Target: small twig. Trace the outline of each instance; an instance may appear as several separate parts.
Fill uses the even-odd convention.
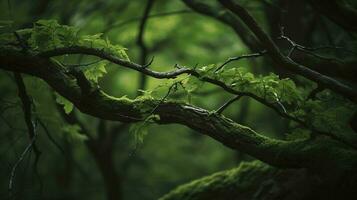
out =
[[[235,57],[232,57],[228,59],[221,65],[215,70],[216,73],[224,67],[224,66],[233,61],[237,61],[243,59],[250,58],[254,58],[259,57],[263,55],[268,51],[264,50],[263,51],[256,53],[251,54],[247,54]]]
[[[340,63],[345,63],[342,60],[335,58],[328,57],[322,56],[313,52],[306,50],[306,48],[301,46],[297,46],[296,49],[304,53],[311,55],[316,58],[324,60],[333,61]]]
[[[167,98],[170,94],[172,89],[175,88],[175,89],[177,88],[177,84],[179,84],[182,82],[176,82],[172,84],[169,88],[166,94],[161,98],[159,102],[147,116],[143,120],[143,124],[147,123],[149,120],[151,115],[152,116],[158,108]],[[135,156],[136,152],[137,152],[139,147],[139,143],[137,141],[134,148],[129,155],[131,157]]]
[[[182,68],[179,64],[175,63],[174,68],[177,69],[181,69]]]
[[[218,110],[214,111],[218,114],[221,114],[226,108],[234,102],[238,100],[243,96],[240,95],[238,95],[232,98],[221,106]]]
[[[80,64],[68,64],[60,63],[67,67],[84,67],[99,63],[100,62],[103,60],[101,59],[91,62],[82,64],[78,63]]]
[[[154,56],[153,56],[150,61],[146,64],[141,67],[146,68],[148,67],[152,64],[154,60]]]
[[[278,93],[273,92],[275,93],[273,93],[276,99],[275,98],[276,102],[274,103],[277,103],[282,110],[284,114],[288,114],[286,109],[282,102],[280,100],[277,94]]]
[[[33,104],[31,99],[27,93],[25,85],[22,77],[20,73],[14,73],[14,77],[17,85],[19,94],[18,95],[22,103],[22,107],[24,114],[25,121],[27,126],[29,137],[31,140],[31,144],[29,149],[33,149],[35,154],[35,159],[33,164],[34,166],[34,172],[39,179],[41,187],[42,187],[42,181],[39,174],[37,167],[41,153],[37,147],[35,143],[35,139],[37,134],[36,127],[37,125],[32,116],[32,106]],[[12,172],[11,177],[15,175],[15,172],[18,164],[16,164]],[[13,182],[11,178],[10,177],[9,190],[11,191]],[[20,158],[19,160],[23,159]],[[26,49],[23,50],[26,51]]]
[[[151,116],[157,109],[166,99],[170,94],[172,89],[175,88],[177,88],[177,84],[181,83],[180,82],[176,82],[172,84],[169,88],[167,92],[164,96],[164,97],[161,98],[159,102],[150,113],[147,118]]]
[[[289,42],[290,45],[292,46],[288,53],[287,57],[290,58],[294,51],[297,50],[307,54],[309,54],[319,59],[330,60],[335,61],[341,63],[343,63],[343,61],[335,58],[331,58],[323,56],[320,55],[313,52],[314,51],[322,49],[331,48],[335,48],[337,49],[339,47],[328,46],[324,46],[313,48],[315,47],[306,47],[299,44],[298,44],[287,36],[285,35],[284,31],[284,27],[280,27],[282,28],[280,29],[281,35],[277,38],[280,39],[284,39]]]
[[[36,139],[37,134],[36,131],[34,136],[28,145],[20,156],[19,158],[13,167],[11,171],[11,173],[9,181],[8,189],[10,192],[10,197],[13,187],[14,179],[16,174],[16,170],[19,165],[23,160],[25,156],[33,147],[34,143]]]
[[[305,45],[304,49],[311,51],[315,51],[322,50],[326,49],[339,50],[352,54],[357,54],[357,52],[353,51],[349,49],[344,48],[346,47],[337,46],[325,45],[326,46],[312,47],[306,47]]]

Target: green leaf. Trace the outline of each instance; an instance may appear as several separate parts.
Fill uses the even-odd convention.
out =
[[[142,144],[145,136],[148,134],[148,128],[150,124],[148,122],[153,120],[156,121],[160,119],[160,116],[158,115],[150,115],[143,121],[136,123],[132,124],[129,129],[129,132],[134,135],[134,139],[137,144]]]
[[[213,76],[215,75],[214,70],[216,68],[216,64],[209,64],[211,65],[206,65],[201,67],[197,69],[197,71],[200,75],[201,77],[208,76]]]
[[[82,45],[93,48],[102,49],[106,52],[113,55],[125,60],[128,60],[129,62],[129,58],[126,52],[127,49],[119,45],[115,45],[111,44],[108,38],[104,39],[102,37],[103,33],[99,33],[94,35],[89,35],[81,36],[79,40],[79,44]]]
[[[29,43],[33,49],[37,49],[42,51],[50,49],[55,48],[61,44],[61,41],[57,34],[55,33],[56,29],[60,27],[56,20],[40,20],[35,23],[34,24],[33,30],[31,36],[29,40]]]
[[[84,69],[84,73],[88,80],[95,81],[93,82],[98,82],[98,79],[104,76],[107,72],[105,66],[109,63],[106,61],[102,61],[90,67],[85,70]]]
[[[78,36],[79,29],[69,26],[57,24],[59,23],[55,20],[38,20],[34,25],[29,41],[28,41],[32,49],[38,51],[44,51],[56,48],[63,47],[69,47],[75,45],[85,46],[87,47],[101,49],[107,53],[111,54],[118,57],[122,59],[129,60],[129,58],[126,52],[126,48],[119,45],[115,45],[111,44],[108,38],[104,39],[102,37],[102,33],[91,35]]]
[[[74,107],[74,105],[69,101],[65,98],[57,93],[55,93],[56,98],[56,102],[62,105],[66,114],[68,114],[72,112]]]
[[[194,92],[199,89],[203,86],[204,82],[200,80],[197,77],[191,76],[184,82],[184,86],[187,91],[187,92],[191,93]]]

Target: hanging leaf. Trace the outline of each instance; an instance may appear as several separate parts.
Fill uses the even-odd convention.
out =
[[[68,114],[72,112],[74,107],[74,105],[69,101],[65,98],[57,93],[55,93],[56,99],[56,101],[57,103],[62,105],[66,114]]]
[[[134,135],[134,139],[137,144],[142,144],[145,136],[148,134],[148,128],[150,124],[149,122],[153,120],[158,120],[161,118],[157,115],[150,115],[143,121],[136,123],[132,124],[129,129],[129,132]]]
[[[107,73],[106,68],[105,68],[108,63],[107,61],[102,61],[89,67],[84,70],[84,73],[87,79],[96,82],[98,82],[98,79],[102,77]]]

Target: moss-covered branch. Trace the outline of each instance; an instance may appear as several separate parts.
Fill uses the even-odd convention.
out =
[[[269,166],[257,161],[253,162],[244,162],[239,165],[239,167],[229,170],[219,172],[203,178],[195,180],[191,182],[178,187],[169,193],[163,196],[160,200],[219,200],[232,199],[233,196],[236,199],[251,199],[259,197],[259,187],[269,182],[271,177],[277,172],[277,169]]]
[[[38,56],[33,56],[14,50],[3,50],[0,54],[0,68],[7,70],[12,71],[30,74],[43,79],[57,92],[68,99],[82,112],[102,119],[126,122],[135,122],[144,120],[150,115],[157,115],[154,121],[160,124],[177,123],[187,126],[220,142],[226,146],[249,154],[263,161],[275,166],[284,167],[304,167],[315,168],[325,163],[336,163],[338,165],[337,159],[344,159],[351,156],[354,152],[349,152],[349,148],[328,138],[317,138],[313,140],[285,141],[272,139],[259,134],[249,128],[236,123],[218,114],[186,104],[174,102],[156,100],[151,98],[140,98],[132,100],[125,97],[119,98],[112,97],[105,93],[97,86],[88,81],[81,72],[72,72],[58,63],[51,59]],[[319,158],[322,150],[325,156],[324,158]],[[328,147],[332,143],[334,148]],[[319,159],[313,160],[318,157]]]
[[[160,200],[203,200],[250,199],[254,200],[267,199],[294,200],[299,199],[349,199],[356,194],[353,184],[345,184],[340,187],[336,185],[344,180],[335,181],[332,189],[328,179],[322,178],[304,169],[285,169],[283,170],[272,167],[258,161],[251,162],[243,162],[236,168],[215,173],[210,175],[179,186],[162,197]]]

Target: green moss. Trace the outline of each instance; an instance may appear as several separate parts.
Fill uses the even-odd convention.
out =
[[[160,200],[206,200],[233,199],[240,198],[245,199],[253,196],[256,191],[257,186],[265,179],[275,171],[275,169],[259,161],[254,161],[252,162],[245,162],[241,163],[238,167],[230,170],[219,172],[209,176],[196,180],[184,185],[180,186],[161,198]]]

